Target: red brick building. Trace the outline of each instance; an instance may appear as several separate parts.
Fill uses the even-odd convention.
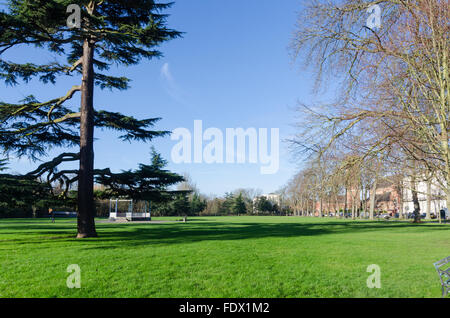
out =
[[[394,213],[398,212],[402,204],[402,196],[394,185],[388,181],[380,181],[376,190],[375,203],[375,211],[382,212]],[[363,210],[366,206],[368,211],[370,205],[370,197],[364,198],[356,190],[352,189],[347,191],[347,211],[349,211],[354,204],[359,207],[363,206]],[[322,209],[323,213],[345,210],[345,196],[342,195],[337,198],[326,199],[322,200]],[[315,205],[315,210],[317,216],[320,209],[320,202],[318,201]]]

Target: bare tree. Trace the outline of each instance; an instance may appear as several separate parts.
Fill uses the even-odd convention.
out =
[[[417,0],[413,1],[381,0],[370,3],[357,0],[335,1],[311,0],[299,18],[292,45],[294,56],[305,61],[316,68],[317,89],[327,76],[341,79],[341,93],[334,103],[323,105],[301,105],[302,111],[306,113],[307,120],[300,125],[304,128],[293,142],[305,149],[313,150],[319,146],[348,147],[348,141],[354,141],[361,158],[373,157],[393,148],[398,148],[407,159],[420,164],[421,171],[414,169],[413,179],[425,171],[437,171],[440,176],[441,187],[446,194],[447,207],[450,207],[450,177],[449,114],[450,100],[449,55],[450,13],[447,0]],[[374,3],[382,8],[382,27],[377,29],[368,26],[366,9]],[[418,195],[412,183],[413,199]],[[415,207],[416,221],[418,213],[420,207]],[[360,136],[358,141],[354,136]]]

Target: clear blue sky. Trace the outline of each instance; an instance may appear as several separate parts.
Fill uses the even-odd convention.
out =
[[[113,71],[117,74],[123,74],[132,79],[132,88],[125,92],[95,91],[95,108],[121,112],[138,117],[163,117],[156,129],[172,130],[181,126],[192,130],[194,120],[202,119],[204,127],[231,128],[279,128],[281,139],[285,139],[294,132],[292,125],[295,121],[293,109],[299,100],[307,102],[314,98],[311,94],[312,77],[292,64],[289,54],[288,47],[302,1],[296,0],[179,0],[169,11],[168,26],[184,32],[184,37],[165,44],[161,47],[164,57],[158,60],[146,61],[137,66]],[[170,151],[176,143],[166,136],[151,143],[169,162],[169,169],[181,173],[188,173],[203,193],[222,195],[237,188],[258,188],[265,192],[273,192],[282,187],[298,169],[298,163],[294,163],[285,142],[281,143],[279,172],[273,175],[260,175],[259,164],[184,164],[180,165],[170,162]],[[109,131],[96,130],[95,163],[97,168],[111,167],[113,171],[135,168],[139,162],[149,162],[150,144],[120,142],[115,134]],[[35,81],[29,84],[12,87],[0,86],[1,101],[15,102],[32,93],[41,100],[63,95],[75,83],[69,79],[64,79],[55,86],[45,86]],[[14,54],[14,61],[48,61],[51,56],[48,52],[23,50],[10,53],[10,59]],[[38,164],[24,159],[10,163],[11,170],[17,172],[27,172]]]

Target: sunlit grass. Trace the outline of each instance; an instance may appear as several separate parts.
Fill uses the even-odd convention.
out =
[[[432,263],[450,255],[450,229],[449,225],[427,224],[415,225],[402,222],[376,221],[349,221],[330,219],[283,217],[210,217],[206,218],[189,218],[187,223],[147,224],[97,224],[99,239],[75,240],[76,220],[59,220],[54,224],[42,219],[0,220],[0,297],[297,297],[441,297],[439,281]],[[370,263],[381,266],[382,289],[370,289],[365,285],[369,274],[365,271]],[[66,287],[67,267],[71,264],[78,264],[81,269],[81,289],[70,289]]]

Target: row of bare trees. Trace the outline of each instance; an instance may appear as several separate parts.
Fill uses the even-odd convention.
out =
[[[375,213],[375,196],[379,179],[386,180],[386,176],[382,174],[380,161],[363,161],[355,155],[348,154],[344,156],[322,156],[314,157],[306,163],[306,167],[293,177],[283,190],[283,198],[285,203],[289,205],[296,215],[306,216],[312,214],[322,217],[331,213],[337,217],[342,214],[351,214],[353,219],[364,216],[368,216],[373,220]],[[395,174],[391,176],[391,180],[395,180],[397,176]]]
[[[312,157],[306,163],[303,169],[294,176],[282,190],[283,201],[296,216],[327,216],[375,219],[375,215],[386,209],[392,212],[397,212],[400,219],[407,217],[408,208],[404,201],[413,201],[414,209],[420,210],[419,196],[423,201],[426,197],[426,220],[431,218],[431,205],[435,204],[435,209],[440,210],[441,206],[437,207],[445,197],[439,194],[442,191],[435,191],[441,187],[435,176],[423,174],[426,168],[413,163],[414,169],[407,163],[400,164],[384,158],[363,159],[354,154],[347,153],[341,156],[329,156],[328,152],[323,155]],[[413,217],[416,222],[420,221],[421,215]],[[427,187],[418,188],[419,183]],[[438,214],[439,222],[442,215]]]
[[[350,205],[357,207],[359,198],[366,198],[365,193],[375,191],[380,176],[388,176],[397,180],[398,187],[404,187],[406,179],[414,201],[416,221],[420,220],[417,181],[435,180],[443,190],[448,207],[450,207],[450,166],[449,132],[450,82],[449,74],[450,62],[450,13],[448,0],[379,0],[370,2],[359,0],[311,0],[300,14],[291,47],[295,58],[314,68],[317,92],[324,88],[324,83],[329,83],[329,89],[339,92],[335,101],[312,104],[303,103],[297,108],[302,115],[298,127],[298,133],[291,141],[294,151],[303,156],[306,152],[313,161],[301,174],[313,168],[314,172],[305,173],[320,181],[314,183],[316,199],[323,203],[323,194],[332,189],[337,194],[340,186],[353,191],[350,195],[356,201]],[[381,26],[376,28],[367,23],[369,8],[377,4],[381,13]],[[373,214],[374,202],[369,201],[369,213]],[[331,186],[336,178],[340,185]],[[373,201],[375,196],[369,196]]]

